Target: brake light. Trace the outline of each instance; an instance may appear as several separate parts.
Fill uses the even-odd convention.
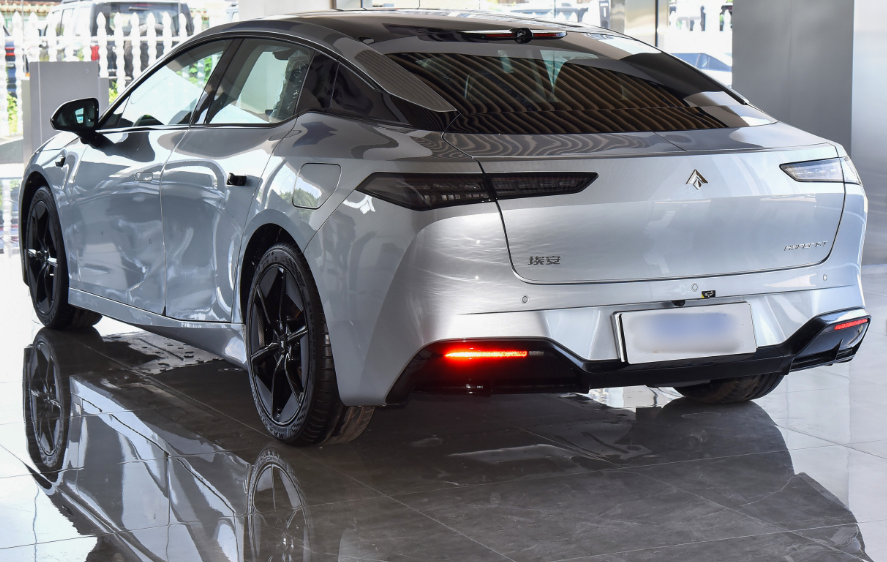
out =
[[[427,210],[463,204],[489,201],[492,199],[486,188],[481,174],[402,174],[376,173],[368,177],[356,190],[392,203],[415,210]]]
[[[508,199],[526,197],[571,194],[580,192],[597,179],[598,174],[594,173],[524,173],[520,174],[505,174],[488,176],[493,192],[497,199]]]
[[[468,349],[466,350],[456,350],[448,352],[444,356],[445,358],[455,360],[490,359],[505,359],[524,358],[528,357],[529,352],[525,350],[480,350]]]
[[[794,180],[800,182],[844,182],[844,175],[842,167],[842,159],[838,158],[832,158],[823,160],[800,162],[784,164],[779,167]]]
[[[415,210],[427,210],[457,205],[492,201],[496,199],[509,199],[527,197],[571,194],[580,192],[598,178],[597,173],[581,173],[563,172],[559,173],[529,173],[488,175],[486,179],[480,174],[406,174],[378,173],[370,175],[356,190],[388,202]]]
[[[834,328],[835,331],[841,330],[868,323],[869,319],[868,318],[860,319],[838,324]]]
[[[466,31],[462,32],[468,35],[489,40],[496,40],[511,39],[523,43],[528,42],[534,39],[558,39],[566,36],[566,31],[544,29],[538,30],[533,30],[526,28],[517,28],[505,30],[488,30]]]

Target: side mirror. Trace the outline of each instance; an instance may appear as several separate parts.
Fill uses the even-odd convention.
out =
[[[65,131],[72,132],[82,137],[87,137],[94,136],[99,117],[99,107],[98,100],[94,98],[89,98],[68,102],[60,106],[51,118],[51,126],[58,131]]]

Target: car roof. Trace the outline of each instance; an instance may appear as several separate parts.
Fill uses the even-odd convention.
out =
[[[372,79],[381,88],[391,94],[436,112],[456,111],[453,107],[436,92],[415,76],[372,47],[404,36],[525,27],[571,31],[602,31],[598,28],[578,23],[537,18],[520,14],[467,11],[420,10],[389,10],[326,11],[274,16],[219,25],[197,35],[192,39],[198,41],[220,35],[241,34],[270,34],[287,35],[310,42],[348,61]],[[191,41],[181,45],[186,48]]]

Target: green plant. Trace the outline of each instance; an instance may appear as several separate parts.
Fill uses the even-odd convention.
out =
[[[10,134],[16,134],[21,133],[18,115],[18,100],[7,92],[7,112],[9,124],[9,130]]]

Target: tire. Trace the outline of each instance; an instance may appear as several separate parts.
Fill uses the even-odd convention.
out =
[[[38,189],[30,204],[24,242],[26,276],[35,313],[45,327],[57,329],[81,329],[91,327],[101,319],[101,314],[71,306],[68,302],[68,292],[69,282],[65,249],[58,215],[50,189],[44,186]]]
[[[28,349],[23,371],[23,407],[29,455],[40,473],[53,483],[64,464],[71,407],[71,401],[68,378],[63,372],[50,332],[42,330]]]
[[[369,423],[374,407],[347,407],[340,401],[328,330],[318,294],[306,262],[298,249],[289,244],[281,243],[270,248],[259,261],[251,285],[246,314],[247,357],[253,398],[262,422],[272,436],[285,443],[298,446],[348,442],[358,437]]]
[[[745,402],[763,397],[773,391],[780,383],[785,376],[780,374],[768,374],[746,377],[717,380],[704,384],[674,388],[677,392],[690,399],[710,404],[728,404]]]

